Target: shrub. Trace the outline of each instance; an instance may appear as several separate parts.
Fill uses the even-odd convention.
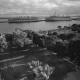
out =
[[[61,34],[57,36],[59,37],[59,38],[63,40],[67,39],[66,38],[66,34]]]
[[[66,38],[68,40],[69,40],[75,37],[75,34],[71,33],[67,35]]]
[[[31,61],[33,62],[28,62],[28,64],[33,73],[36,75],[35,78],[37,80],[45,80],[43,79],[48,80],[50,76],[53,72],[55,68],[56,67],[51,67],[47,64],[43,64],[42,62],[38,61]]]
[[[53,35],[57,35],[57,32],[53,32]]]

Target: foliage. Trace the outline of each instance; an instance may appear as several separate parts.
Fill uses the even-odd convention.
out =
[[[57,35],[57,32],[53,32],[53,35]]]
[[[15,30],[14,34],[13,32],[14,38],[13,40],[14,42],[17,46],[24,47],[24,45],[30,44],[31,43],[29,39],[28,37],[27,39],[27,34],[19,29]]]
[[[62,34],[58,35],[59,38],[63,40],[66,40],[66,34]]]
[[[62,26],[58,26],[58,29],[62,29]]]
[[[78,31],[80,29],[80,25],[78,24],[74,24],[71,26],[73,32],[74,31]]]
[[[33,62],[28,62],[28,64],[33,73],[36,75],[35,80],[48,80],[50,76],[53,72],[55,68],[56,67],[51,67],[47,64],[43,64],[42,62],[38,61],[31,61]]]
[[[74,33],[69,33],[71,34],[67,34],[66,39],[69,40],[70,40],[76,36]]]
[[[7,42],[5,38],[5,35],[1,35],[0,38],[0,52],[3,52],[6,48],[7,50],[8,46]]]

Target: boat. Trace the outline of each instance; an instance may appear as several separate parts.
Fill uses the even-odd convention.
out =
[[[8,19],[8,23],[18,23],[31,22],[38,22],[39,21],[38,17],[31,17],[27,16],[29,17],[17,17]]]
[[[47,17],[46,16],[45,21],[71,21],[73,19],[69,16],[49,16],[51,17]]]

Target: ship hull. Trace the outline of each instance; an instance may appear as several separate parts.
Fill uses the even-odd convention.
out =
[[[32,22],[39,22],[39,20],[12,20],[14,21],[8,20],[9,23],[21,23]]]
[[[73,19],[69,18],[53,18],[49,19],[51,18],[46,18],[45,21],[71,21]]]

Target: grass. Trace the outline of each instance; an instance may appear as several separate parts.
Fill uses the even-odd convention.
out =
[[[34,60],[38,60],[44,63],[46,63],[53,67],[55,67],[55,71],[53,73],[50,78],[50,80],[63,80],[66,76],[67,78],[67,74],[71,72],[75,71],[75,66],[67,61],[66,60],[62,60],[58,59],[59,58],[55,55],[49,52],[50,51],[43,50],[40,48],[33,45],[29,45],[27,46],[26,46],[23,48],[19,50],[17,48],[13,48],[6,50],[3,54],[5,55],[0,55],[0,59],[1,59],[0,63],[0,67],[2,70],[1,69],[1,74],[4,79],[5,80],[11,80],[13,77],[13,80],[17,80],[20,76],[27,73],[27,68],[28,70],[26,63],[31,61]],[[21,58],[17,58],[15,57],[20,57],[21,56],[25,56]],[[14,67],[10,67],[10,65],[14,65]],[[4,53],[8,53],[9,54],[4,54]]]

